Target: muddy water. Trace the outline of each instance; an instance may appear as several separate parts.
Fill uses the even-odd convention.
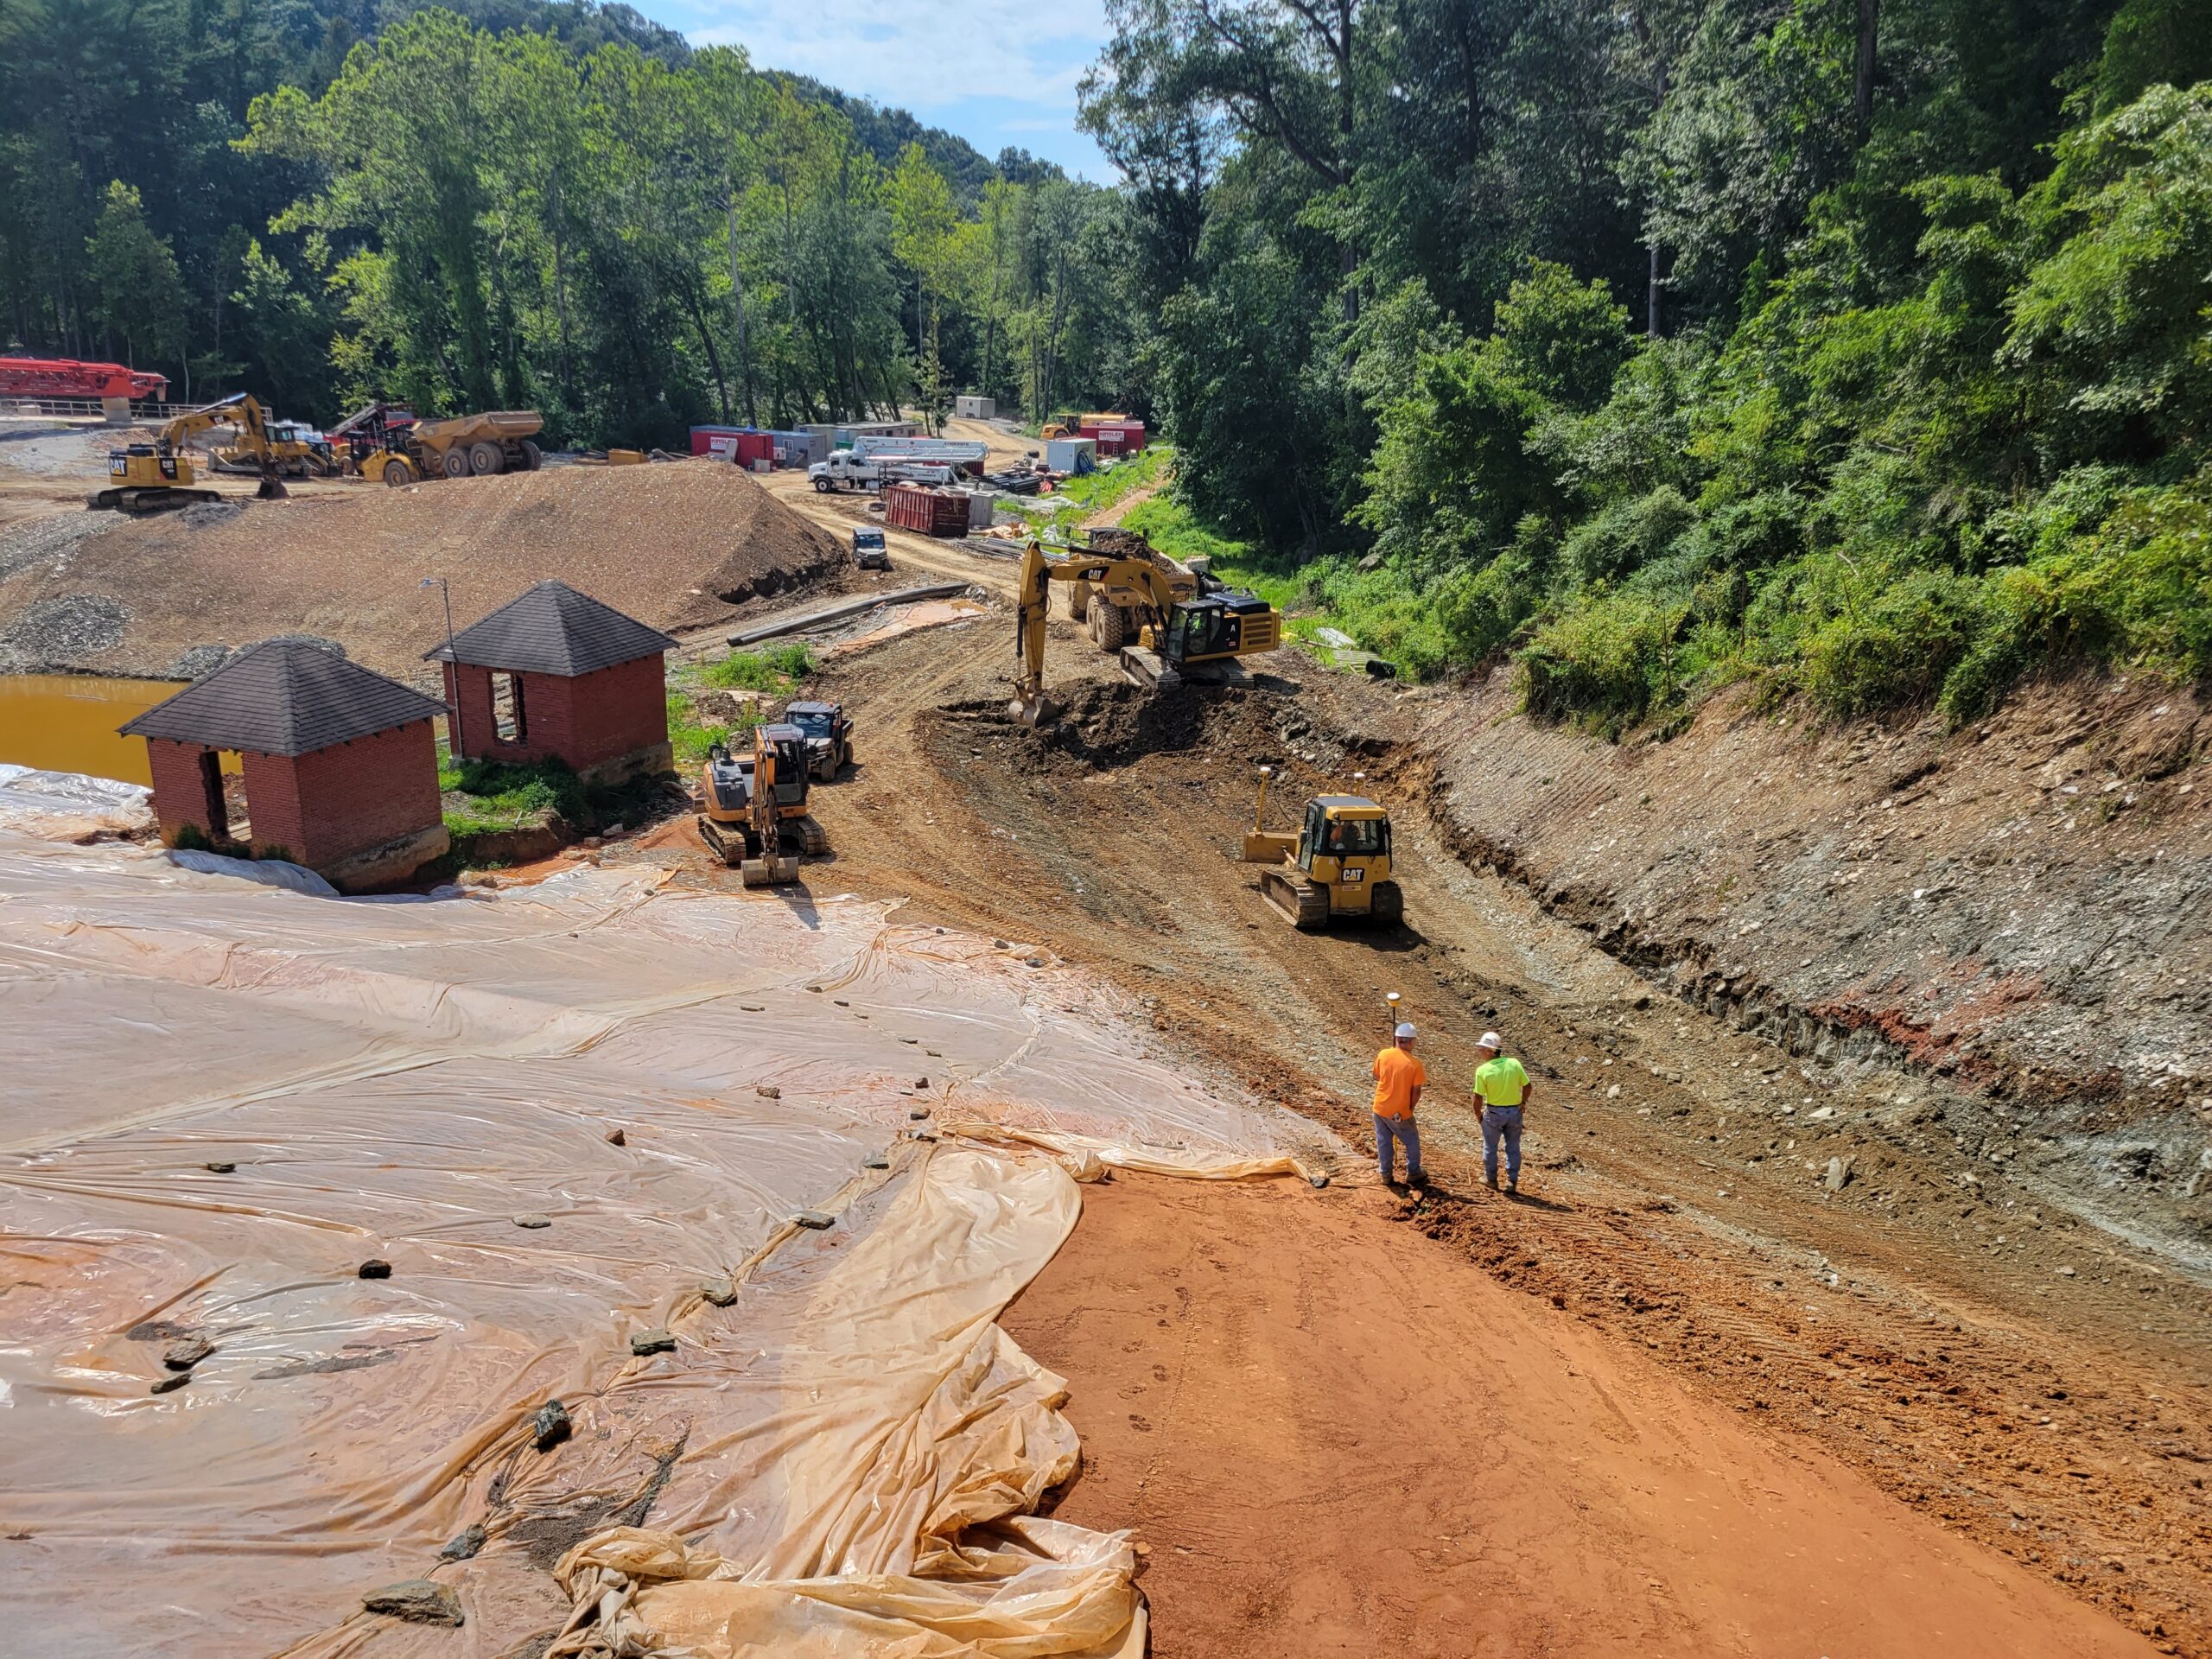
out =
[[[0,761],[51,770],[74,772],[143,785],[151,784],[143,740],[118,736],[116,728],[183,688],[180,683],[82,676],[0,676]]]

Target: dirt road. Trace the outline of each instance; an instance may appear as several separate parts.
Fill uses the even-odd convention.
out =
[[[1468,1266],[1650,1365],[1751,1433],[1832,1456],[1881,1491],[1895,1551],[1920,1553],[1924,1521],[1974,1542],[2177,1653],[2212,1655],[2212,1309],[2202,1286],[2052,1207],[1972,1203],[1948,1141],[1889,1158],[1879,1203],[1841,1203],[1823,1176],[1871,1088],[1823,1089],[1777,1051],[1659,992],[1511,885],[1453,861],[1395,782],[1390,696],[1297,661],[1252,694],[1140,703],[1065,623],[1054,623],[1050,674],[1074,711],[1057,735],[1024,732],[1007,721],[1003,615],[949,634],[914,636],[844,664],[822,684],[857,713],[860,766],[815,798],[839,855],[806,873],[817,890],[906,894],[922,916],[1052,948],[1147,998],[1157,1027],[1204,1073],[1232,1077],[1366,1143],[1361,1079],[1381,1032],[1383,990],[1402,990],[1440,1084],[1422,1111],[1439,1189],[1398,1228],[1407,1262],[1433,1261],[1441,1296],[1464,1300]],[[1250,812],[1252,767],[1264,759],[1288,768],[1271,822],[1287,823],[1304,794],[1357,771],[1395,808],[1410,925],[1391,935],[1294,935],[1227,853]],[[1511,1204],[1480,1188],[1478,1135],[1459,1087],[1475,1035],[1501,1028],[1538,1077],[1523,1201]],[[1247,1549],[1319,1569],[1334,1545],[1292,1513],[1263,1510]],[[1194,1453],[1189,1478],[1240,1504],[1255,1472]],[[1104,1338],[1053,1356],[1084,1402],[1088,1365],[1119,1363]],[[1275,1354],[1237,1371],[1253,1389],[1295,1386],[1294,1360]],[[1336,1641],[1294,1621],[1275,1652],[1338,1652]],[[1294,1255],[1268,1247],[1249,1270],[1295,1277]],[[677,880],[727,880],[692,854]],[[1727,1569],[1728,1550],[1685,1576]]]
[[[1003,1320],[1028,1352],[1071,1377],[1085,1465],[1054,1513],[1090,1527],[1136,1526],[1152,1550],[1146,1580],[1158,1656],[1343,1654],[1570,1656],[1659,1654],[1878,1656],[2149,1656],[2151,1644],[2030,1573],[1913,1515],[1829,1457],[1780,1441],[1684,1388],[1663,1366],[1432,1248],[1379,1188],[1315,1192],[1289,1182],[1212,1190],[1140,1176],[1089,1191],[1076,1236]]]

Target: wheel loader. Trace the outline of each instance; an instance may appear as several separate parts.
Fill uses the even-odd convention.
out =
[[[87,497],[87,509],[142,515],[222,499],[217,491],[192,487],[199,481],[187,445],[191,435],[221,424],[236,425],[240,436],[232,453],[250,458],[262,479],[256,495],[262,499],[284,499],[288,494],[278,475],[279,461],[263,409],[251,395],[241,393],[178,416],[166,423],[154,444],[136,444],[110,453],[110,486]]]
[[[1321,931],[1340,921],[1368,921],[1388,927],[1403,920],[1402,894],[1391,875],[1391,824],[1387,809],[1363,796],[1324,795],[1309,799],[1296,834],[1270,833],[1262,828],[1271,767],[1262,766],[1259,802],[1252,830],[1242,837],[1241,861],[1261,865],[1261,892],[1268,904],[1302,931]]]
[[[703,842],[729,867],[739,868],[743,886],[754,887],[798,880],[801,856],[821,857],[831,850],[827,831],[807,810],[809,777],[804,734],[797,725],[776,723],[756,727],[751,755],[734,755],[725,745],[713,746],[701,778],[703,810],[696,821]]]
[[[1103,648],[1116,649],[1123,673],[1132,683],[1155,691],[1176,689],[1186,679],[1234,682],[1243,677],[1237,657],[1274,651],[1281,642],[1281,614],[1254,594],[1226,588],[1187,571],[1190,597],[1179,596],[1179,583],[1155,555],[1072,549],[1050,554],[1034,539],[1027,547],[1017,597],[1017,681],[1010,712],[1025,726],[1048,723],[1058,709],[1044,694],[1043,678],[1049,592],[1052,583],[1075,584],[1077,593],[1089,592],[1092,636]],[[1096,620],[1112,617],[1110,645]]]

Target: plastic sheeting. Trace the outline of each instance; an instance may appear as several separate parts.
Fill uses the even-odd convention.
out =
[[[1327,1166],[1342,1151],[1303,1119],[1212,1095],[1147,1052],[1126,1008],[1078,976],[970,938],[898,925],[872,903],[659,890],[655,872],[582,870],[532,887],[402,906],[323,899],[182,870],[154,852],[52,846],[0,833],[0,1020],[11,1039],[0,1113],[0,1629],[37,1631],[41,1655],[434,1652],[490,1656],[563,1630],[562,1652],[1116,1654],[1142,1643],[1128,1541],[1023,1517],[1078,1458],[1057,1379],[1023,1356],[993,1321],[1073,1226],[1078,1173],[1101,1163],[1222,1176]],[[364,1592],[426,1573],[451,1588],[466,1621],[459,1631],[359,1613]],[[154,1395],[169,1344],[197,1336],[213,1345],[180,1389]],[[528,1421],[556,1396],[574,1424],[565,1444],[537,1451]],[[481,1525],[481,1553],[440,1564],[441,1545]],[[635,1357],[629,1338],[665,1325],[675,1351]],[[794,1226],[807,1208],[836,1215],[824,1231]]]
[[[43,838],[68,839],[149,829],[153,823],[149,789],[141,785],[78,773],[40,770],[10,763],[0,763],[0,828],[18,829]]]

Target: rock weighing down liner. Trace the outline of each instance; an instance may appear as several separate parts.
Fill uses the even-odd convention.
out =
[[[188,871],[136,849],[60,847],[0,834],[0,1009],[10,1059],[0,1104],[0,1624],[42,1656],[417,1650],[489,1656],[570,1623],[569,1587],[589,1612],[557,1652],[631,1652],[640,1628],[681,1635],[699,1653],[862,1651],[1113,1654],[1141,1637],[1127,1541],[1022,1516],[1077,1456],[1052,1378],[996,1330],[995,1314],[1063,1241],[1078,1210],[1071,1174],[1096,1161],[1230,1176],[1327,1162],[1332,1149],[1301,1119],[1211,1097],[1151,1058],[1096,987],[974,938],[893,925],[880,905],[655,890],[655,873],[580,871],[532,888],[407,905],[325,900]],[[427,1574],[452,1587],[467,1621],[459,1631],[359,1614],[365,1591]],[[152,1396],[167,1346],[188,1335],[213,1344],[181,1389]],[[527,1419],[556,1395],[573,1415],[568,1443],[536,1451]],[[908,1139],[920,1109],[975,1128],[978,1142]],[[489,1540],[474,1559],[439,1564],[439,1548],[477,1522]],[[628,1337],[664,1325],[676,1351],[633,1358]],[[731,1306],[703,1300],[702,1281],[736,1274]],[[829,1230],[793,1230],[806,1208],[839,1215]]]

